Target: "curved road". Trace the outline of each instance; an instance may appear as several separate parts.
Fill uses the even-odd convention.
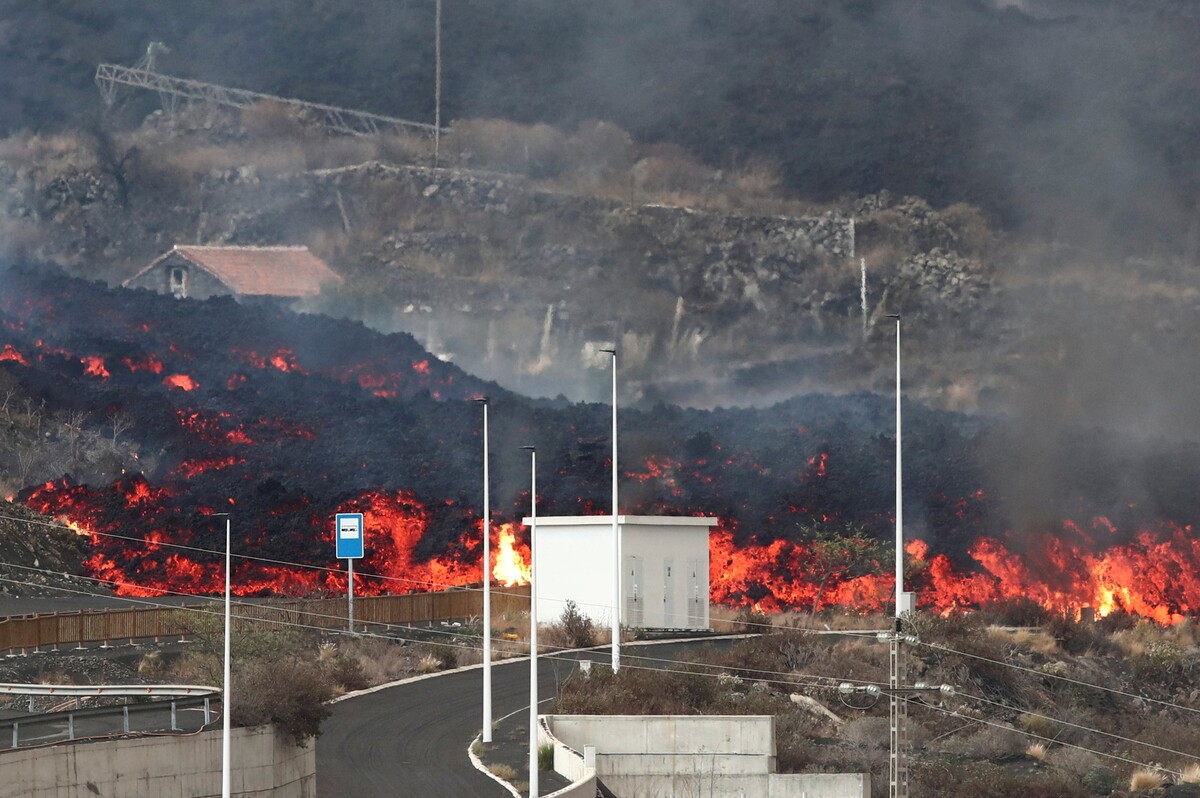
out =
[[[466,798],[512,798],[506,790],[471,766],[466,749],[481,727],[482,670],[477,668],[410,682],[341,701],[334,706],[332,716],[324,722],[317,744],[317,793],[320,798],[393,798],[398,795],[451,796]],[[528,660],[493,666],[493,717],[497,719],[528,705]],[[553,697],[556,685],[575,667],[573,663],[545,657],[539,659],[539,696]],[[712,639],[641,646],[629,651],[630,658],[636,654],[674,659],[683,647]],[[608,649],[596,649],[581,655],[599,662],[609,662]]]

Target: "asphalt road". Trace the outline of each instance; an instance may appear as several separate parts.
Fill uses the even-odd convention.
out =
[[[317,795],[322,798],[394,798],[401,796],[461,798],[512,798],[506,790],[471,766],[466,749],[481,727],[482,672],[478,668],[399,685],[337,703],[317,742]],[[499,718],[528,706],[529,663],[525,660],[493,667],[493,718]],[[542,698],[553,697],[556,685],[575,667],[573,663],[541,658],[539,662],[539,694]],[[672,660],[694,643],[663,643],[650,646],[622,647],[623,655],[640,654]],[[607,649],[588,652],[582,656],[601,662],[609,661]]]

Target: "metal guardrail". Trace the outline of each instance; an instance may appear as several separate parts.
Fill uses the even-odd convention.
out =
[[[198,611],[220,615],[222,606],[215,601],[168,607],[48,613],[0,618],[0,653],[25,653],[64,646],[84,648],[89,644],[111,645],[115,642],[184,637],[192,631],[187,619]],[[478,589],[457,589],[440,592],[363,597],[355,599],[355,626],[421,623],[474,617],[482,614],[482,591]],[[344,630],[348,623],[346,598],[334,598],[290,601],[272,604],[235,604],[232,608],[233,631],[244,631],[265,624],[295,624],[321,629]],[[493,614],[529,611],[529,590],[527,586],[491,592]]]
[[[152,90],[158,93],[166,111],[172,111],[179,99],[203,102],[227,107],[242,108],[266,101],[293,107],[312,114],[331,130],[351,135],[370,135],[389,130],[412,130],[429,135],[438,130],[434,125],[360,111],[304,101],[165,75],[148,69],[101,63],[97,68],[94,80],[106,103],[112,105],[118,85]]]
[[[221,688],[199,685],[60,685],[38,684],[0,683],[0,694],[19,695],[54,696],[155,697],[201,696],[221,694]]]
[[[59,743],[80,739],[91,739],[138,734],[183,733],[203,729],[220,715],[213,710],[213,697],[207,695],[146,703],[72,709],[17,716],[0,720],[0,749]],[[188,715],[188,710],[199,711],[197,716]]]

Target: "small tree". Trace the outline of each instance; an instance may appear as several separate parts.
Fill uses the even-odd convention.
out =
[[[841,581],[879,572],[883,550],[879,541],[866,535],[861,528],[849,525],[841,528],[819,527],[811,531],[811,541],[808,545],[810,555],[809,564],[813,575],[820,580],[813,600],[812,615],[818,611],[825,589],[831,580]]]
[[[560,619],[564,631],[571,646],[575,648],[589,647],[595,644],[595,634],[594,623],[590,618],[579,611],[575,601],[568,599]]]

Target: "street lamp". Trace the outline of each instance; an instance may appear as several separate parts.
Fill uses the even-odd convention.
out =
[[[538,597],[536,588],[537,582],[536,533],[537,522],[536,509],[537,496],[536,489],[536,449],[533,445],[520,447],[530,452],[531,473],[530,558],[530,703],[529,730],[529,798],[538,798],[538,756],[537,735],[538,713],[538,677],[537,660],[538,654],[537,631],[537,607]]]
[[[490,516],[488,419],[489,401],[487,397],[473,399],[483,407],[483,519],[482,524],[483,560],[483,699],[481,740],[485,743],[492,742],[491,622],[490,589]]]
[[[903,574],[902,457],[901,377],[900,339],[901,321],[900,314],[888,314],[896,323],[896,349],[895,353],[896,377],[895,448],[895,613],[894,628],[889,638],[890,642],[890,731],[889,798],[908,798],[907,739],[907,703],[901,692],[905,674],[902,643],[905,639],[901,629],[904,600]]]
[[[617,446],[617,353],[615,348],[599,350],[612,355],[612,421],[611,444],[612,448],[611,465],[611,501],[614,571],[612,622],[611,666],[615,674],[620,670],[620,641],[621,633],[620,612],[622,565],[621,556],[621,544],[618,517],[618,469]]]
[[[224,622],[223,703],[222,719],[223,723],[222,752],[222,798],[231,798],[231,641],[231,521],[230,512],[212,514],[216,516],[224,516],[226,520],[225,553],[224,608]]]
[[[895,363],[896,373],[895,448],[895,617],[900,620],[902,612],[903,584],[903,531],[902,508],[902,449],[901,444],[902,434],[901,411],[901,355],[900,344],[901,318],[899,314],[888,314],[888,318],[896,320],[896,340]]]

